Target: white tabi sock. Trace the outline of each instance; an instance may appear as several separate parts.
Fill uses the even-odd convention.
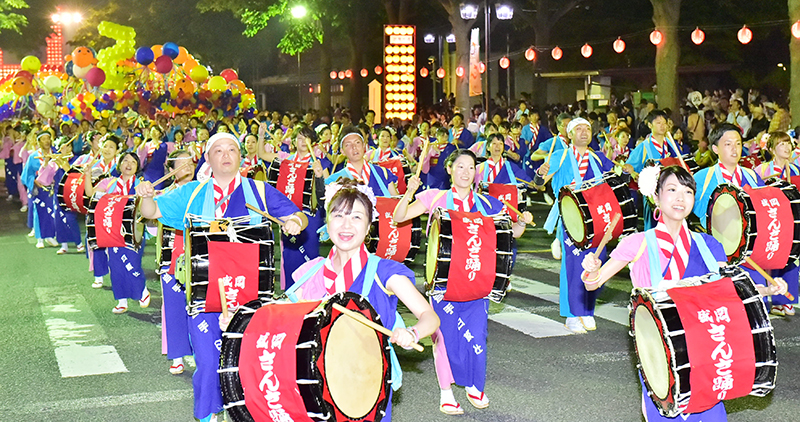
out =
[[[128,306],[128,299],[126,298],[124,299],[120,299],[118,305],[116,306],[120,307],[124,307],[127,308]]]
[[[441,391],[440,389],[440,405],[447,403],[453,404],[457,402],[454,396],[452,389],[448,389],[446,390],[442,389]]]

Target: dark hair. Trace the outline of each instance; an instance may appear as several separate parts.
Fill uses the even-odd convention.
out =
[[[669,120],[667,115],[664,111],[660,110],[655,110],[655,109],[649,113],[645,119],[647,123],[651,123],[659,117],[663,117],[665,121]]]
[[[556,126],[560,126],[564,120],[569,119],[571,120],[574,117],[568,113],[561,113],[556,116]]]
[[[358,201],[364,206],[366,213],[367,221],[371,223],[373,214],[373,205],[369,197],[357,189],[358,183],[351,178],[341,177],[335,182],[343,186],[334,196],[327,205],[328,217],[334,212],[342,212],[346,214],[351,213],[355,202]]]
[[[135,161],[137,166],[136,169],[135,173],[138,173],[141,169],[141,163],[139,158],[137,154],[131,151],[130,151],[120,154],[117,161],[117,167],[119,168],[121,163],[126,156],[132,156]]]
[[[297,136],[301,135],[309,140],[309,141],[312,145],[316,143],[317,137],[316,138],[316,133],[314,130],[307,126],[302,126],[295,134],[294,139],[296,143],[296,140]]]
[[[708,136],[708,140],[710,145],[718,145],[719,141],[724,134],[729,131],[734,131],[738,133],[741,137],[740,129],[736,126],[730,123],[721,123],[714,128]]]
[[[793,140],[787,133],[783,132],[775,131],[777,132],[770,132],[767,144],[767,149],[771,150],[779,144],[783,142],[790,142],[794,149],[794,144]]]
[[[474,152],[467,149],[457,149],[450,154],[447,158],[445,162],[445,167],[451,167],[456,160],[460,157],[464,155],[468,156],[473,159],[473,164],[477,164],[477,158]]]
[[[662,187],[670,175],[675,175],[681,185],[688,187],[696,194],[696,182],[688,170],[681,166],[677,165],[671,165],[673,166],[668,166],[661,169],[656,189],[656,194],[660,193]]]
[[[492,122],[488,122],[484,125],[484,129],[483,131],[484,133],[491,127],[495,129],[496,132],[497,130],[497,126]]]

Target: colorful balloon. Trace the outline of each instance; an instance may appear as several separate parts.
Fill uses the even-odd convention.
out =
[[[186,48],[181,46],[180,48],[179,46],[179,52],[178,56],[174,59],[174,62],[178,64],[184,64],[189,58],[189,54]]]
[[[223,76],[214,76],[209,80],[208,85],[208,89],[214,91],[224,91],[227,87],[227,83]]]
[[[164,74],[168,73],[172,70],[173,64],[172,59],[167,55],[163,55],[155,59],[155,66],[158,73]]]
[[[95,67],[90,69],[86,74],[85,78],[89,85],[95,87],[99,87],[105,82],[106,78],[105,72],[101,68]]]
[[[170,57],[170,59],[176,59],[180,53],[179,47],[176,43],[172,42],[168,42],[163,45],[162,50],[163,54]]]
[[[77,66],[82,67],[87,67],[96,64],[97,62],[94,51],[88,47],[82,46],[76,48],[71,54],[73,63]]]
[[[15,75],[15,77],[23,77],[31,81],[33,80],[33,74],[30,72],[26,70],[19,70]]]
[[[34,88],[29,80],[23,77],[16,77],[12,83],[12,91],[19,96],[23,96],[34,92]]]
[[[50,93],[54,93],[61,92],[62,88],[61,81],[58,76],[51,75],[46,77],[43,81],[44,86]]]
[[[224,78],[226,82],[230,82],[234,80],[238,79],[238,75],[236,71],[232,69],[228,68],[220,72],[220,76]]]
[[[203,66],[198,65],[191,69],[190,73],[190,77],[194,82],[201,83],[205,82],[208,78],[209,74],[207,69]]]
[[[155,56],[152,49],[147,47],[141,47],[136,50],[135,57],[137,62],[142,65],[147,65],[153,62],[155,58]]]
[[[41,61],[35,56],[30,55],[23,58],[21,62],[21,69],[29,72],[33,74],[37,73],[41,67]]]

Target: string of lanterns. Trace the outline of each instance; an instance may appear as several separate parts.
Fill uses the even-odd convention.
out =
[[[747,25],[743,25],[737,32],[737,38],[740,43],[745,45],[751,42],[753,38],[753,32]],[[691,41],[696,45],[702,44],[705,40],[705,32],[697,26],[690,34]],[[659,29],[653,29],[649,35],[649,40],[653,45],[658,46],[664,42],[664,35]],[[331,71],[330,75],[331,79],[350,79],[353,71],[349,70],[343,71]],[[626,43],[620,36],[612,44],[612,49],[619,54],[623,53],[626,48]],[[588,42],[580,46],[580,54],[585,58],[590,58],[595,50]],[[537,49],[532,46],[524,51],[524,56],[527,61],[535,61],[538,55]],[[557,45],[549,51],[552,59],[557,61],[564,57],[562,48]],[[791,33],[794,38],[800,39],[800,19],[791,25]],[[510,65],[510,60],[507,56],[503,56],[498,61],[500,68],[507,69]],[[446,75],[445,69],[440,67],[435,72],[436,78],[443,79]],[[466,72],[463,66],[458,66],[455,73],[459,78],[464,77]],[[428,68],[424,67],[419,70],[420,77],[426,78],[431,74]],[[481,74],[486,72],[486,64],[482,60],[479,64],[479,70]],[[380,75],[383,71],[382,66],[375,66],[374,71],[375,75]],[[370,72],[365,67],[360,73],[362,77],[366,78]]]

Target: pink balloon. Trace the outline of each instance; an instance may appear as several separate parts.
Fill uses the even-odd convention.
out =
[[[104,83],[106,76],[103,70],[94,66],[93,68],[89,69],[85,76],[85,80],[93,87],[98,87]]]
[[[155,59],[155,67],[157,72],[163,74],[169,73],[172,69],[173,65],[172,59],[169,56],[163,55]]]
[[[221,76],[229,83],[233,81],[234,80],[238,79],[238,75],[236,71],[232,69],[228,68],[220,72],[220,76]]]

